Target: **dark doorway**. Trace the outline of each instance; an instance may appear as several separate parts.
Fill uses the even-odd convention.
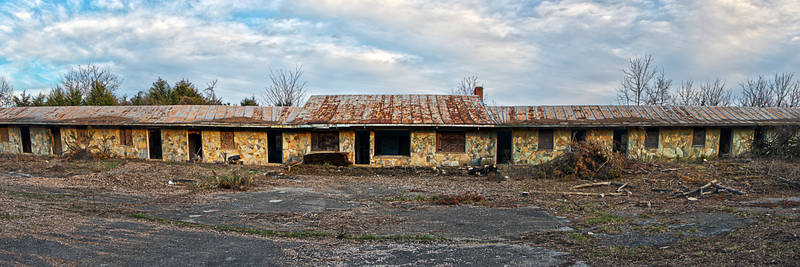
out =
[[[188,133],[188,144],[190,155],[190,161],[202,161],[203,155],[202,135],[200,131],[191,131],[191,129]]]
[[[52,139],[52,151],[54,155],[61,155],[62,153],[62,148],[61,135],[60,128],[50,128],[50,131]]]
[[[375,131],[375,155],[393,155],[410,156],[410,131]]]
[[[160,130],[151,130],[150,129],[148,138],[149,144],[149,153],[150,159],[162,159],[162,145],[161,134]]]
[[[356,164],[370,164],[370,135],[369,131],[357,131],[355,134],[355,158]]]
[[[628,131],[625,129],[615,129],[613,133],[613,152],[617,152],[625,154],[627,153],[628,141]]]
[[[268,145],[267,143],[268,151],[268,163],[283,163],[282,145],[282,141],[283,141],[281,132],[268,132]]]
[[[731,156],[731,152],[732,132],[730,128],[723,128],[720,130],[719,157]]]
[[[511,131],[499,131],[497,135],[497,163],[502,164],[512,163],[512,158],[513,140]]]
[[[31,144],[30,129],[27,127],[20,127],[21,132],[22,144],[23,153],[30,153],[32,152],[31,148]]]

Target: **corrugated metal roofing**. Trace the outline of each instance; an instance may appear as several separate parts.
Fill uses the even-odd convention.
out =
[[[182,105],[174,106],[101,106],[43,107],[17,107],[0,109],[0,124],[120,125],[143,126],[201,126],[224,127],[307,127],[386,126],[461,126],[490,127],[494,126],[555,127],[653,126],[730,126],[800,124],[800,110],[796,108],[713,107],[641,106],[608,106],[590,105],[568,106],[484,106],[478,97],[466,95],[331,95],[327,96],[312,96],[303,107],[259,107]]]
[[[783,108],[771,107],[767,108],[745,107],[699,107],[677,106],[586,106],[499,106],[487,107],[499,126],[520,126],[543,127],[574,126],[657,126],[673,125],[677,126],[748,125],[800,124],[800,110],[796,108]]]
[[[326,96],[313,96],[305,103],[303,110],[292,123],[300,125],[306,124],[317,125],[449,125],[455,126],[478,125],[493,125],[494,121],[478,96],[466,95],[328,95]]]
[[[75,106],[53,107],[17,107],[0,109],[0,123],[25,124],[58,124],[81,125],[125,125],[206,126],[235,126],[239,127],[281,125],[293,119],[299,112],[301,108],[292,107],[219,106],[203,105],[175,105],[171,106]]]

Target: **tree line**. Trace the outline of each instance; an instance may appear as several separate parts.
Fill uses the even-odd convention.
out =
[[[733,105],[763,107],[800,107],[800,80],[795,79],[794,73],[790,72],[775,73],[769,76],[761,75],[739,82],[736,89],[727,87],[726,82],[718,78],[697,83],[691,80],[685,80],[673,86],[673,80],[666,77],[664,70],[655,64],[652,55],[629,57],[626,67],[622,70],[623,77],[617,90],[617,99],[620,104],[629,105],[666,105],[689,106],[729,106]],[[741,92],[736,96],[732,95],[735,89]]]
[[[35,95],[29,94],[25,91],[18,95],[14,95],[14,90],[5,78],[0,75],[0,106],[101,106],[124,105],[231,105],[225,102],[216,93],[217,80],[208,81],[202,89],[185,78],[173,84],[159,77],[149,88],[138,92],[130,98],[126,95],[118,96],[117,91],[121,87],[122,79],[107,68],[92,64],[78,65],[62,76],[58,84],[47,92]],[[294,70],[271,70],[268,75],[269,85],[262,91],[262,102],[267,105],[280,106],[301,105],[306,95],[306,82],[302,80],[302,67],[298,65]],[[256,106],[260,104],[254,95],[242,100],[238,105],[245,106]]]

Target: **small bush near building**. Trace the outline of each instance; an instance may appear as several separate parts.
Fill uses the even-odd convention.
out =
[[[570,145],[570,149],[561,154],[552,160],[536,166],[536,172],[535,177],[540,178],[568,178],[609,180],[621,177],[623,173],[623,165],[626,159],[623,154],[613,153],[599,144],[591,142],[577,142]]]
[[[435,203],[441,205],[452,205],[471,204],[483,201],[485,198],[481,195],[471,192],[467,192],[462,194],[456,195],[451,195],[439,196]]]
[[[237,190],[242,191],[246,191],[250,187],[251,187],[255,176],[254,172],[243,170],[234,170],[229,174],[217,175],[216,172],[211,171],[214,175],[212,177],[208,177],[204,182],[201,187],[206,188],[219,188]]]

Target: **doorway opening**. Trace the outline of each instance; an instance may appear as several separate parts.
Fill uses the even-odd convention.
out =
[[[162,159],[162,145],[161,134],[160,130],[149,130],[148,140],[149,146],[149,153],[150,159]]]
[[[513,140],[511,131],[499,131],[497,135],[497,164],[507,164],[512,162],[512,158]]]
[[[268,163],[283,163],[283,156],[282,141],[283,141],[281,132],[268,132],[268,145],[267,143],[268,151]]]
[[[32,146],[31,142],[30,129],[27,127],[20,127],[21,133],[22,143],[22,147],[23,153],[32,153],[31,144]]]
[[[617,153],[627,154],[628,140],[628,131],[625,129],[615,129],[613,133],[613,152],[619,152]]]
[[[722,128],[720,131],[719,148],[719,152],[718,156],[721,157],[731,156],[732,131],[730,128]]]
[[[356,164],[370,164],[370,135],[369,131],[357,131],[355,134],[355,158]]]
[[[203,153],[202,136],[201,131],[194,130],[190,130],[188,133],[188,144],[190,160],[194,162],[198,161],[202,161],[203,157]]]
[[[51,141],[52,147],[52,151],[54,155],[61,155],[62,153],[62,148],[61,135],[60,128],[50,128],[51,138],[52,136],[52,143]]]

